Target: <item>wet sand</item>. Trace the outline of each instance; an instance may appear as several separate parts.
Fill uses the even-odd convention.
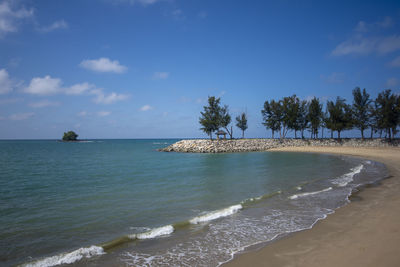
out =
[[[400,266],[400,148],[363,148],[341,147],[284,147],[270,150],[275,151],[306,152],[351,155],[374,160],[385,164],[391,177],[382,181],[379,185],[366,187],[359,192],[351,203],[337,210],[325,219],[320,221],[311,229],[295,233],[275,241],[256,251],[249,251],[239,255],[223,266],[319,266],[396,266]]]

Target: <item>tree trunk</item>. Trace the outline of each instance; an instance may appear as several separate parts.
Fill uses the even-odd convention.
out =
[[[303,140],[304,138],[304,129],[301,129],[301,134]]]
[[[242,139],[244,139],[244,130],[242,130]]]
[[[297,131],[295,129],[295,139],[297,139]]]
[[[331,130],[331,139],[333,139],[333,130]]]
[[[324,137],[324,127],[320,128],[322,129],[322,140]]]
[[[361,132],[362,140],[364,140],[364,129],[361,129]]]
[[[342,131],[338,131],[338,138],[340,141],[340,132]]]
[[[374,131],[373,127],[371,127],[371,130],[370,139],[374,138],[373,137],[373,129]]]

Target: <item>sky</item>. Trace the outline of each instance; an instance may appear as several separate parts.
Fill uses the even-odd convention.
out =
[[[248,115],[248,127],[245,137],[271,137],[271,132],[262,125],[261,111],[265,101],[295,94],[302,99],[317,97],[324,103],[339,96],[346,98],[348,103],[352,103],[352,90],[357,86],[365,88],[374,99],[383,89],[391,89],[396,94],[400,93],[400,1],[312,1],[168,0],[91,0],[69,1],[0,0],[0,139],[60,139],[65,131],[74,130],[81,139],[108,138],[205,138],[198,121],[208,96],[220,97],[222,104],[228,105],[233,119],[244,111]],[[241,130],[234,126],[234,137],[241,137]],[[359,136],[358,131],[349,131],[346,136]]]

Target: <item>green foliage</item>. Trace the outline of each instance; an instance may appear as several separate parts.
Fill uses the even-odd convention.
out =
[[[65,141],[76,141],[78,136],[75,132],[71,131],[67,131],[69,132],[64,132],[64,134],[62,140]]]
[[[353,91],[353,104],[352,109],[354,122],[353,120],[354,125],[361,131],[362,140],[363,138],[364,140],[364,130],[368,128],[370,124],[371,112],[371,104],[372,100],[370,99],[370,95],[367,93],[365,87],[361,93],[360,87],[356,87]]]
[[[227,105],[226,105],[220,109],[219,118],[219,127],[221,127],[225,129],[230,136],[231,140],[232,138],[232,131],[233,130],[229,131],[228,126],[231,122],[231,117],[229,113],[229,110]]]
[[[385,130],[390,140],[397,132],[397,127],[400,122],[400,96],[391,93],[391,90],[385,90],[379,94],[375,101],[375,111],[374,115],[375,119],[376,127],[381,130]]]
[[[302,131],[301,132],[302,138],[304,138],[304,130],[308,127],[309,121],[308,111],[309,109],[309,103],[305,100],[304,100],[300,102],[298,114],[297,121],[298,130]]]
[[[248,127],[247,122],[247,118],[246,113],[243,112],[242,114],[236,117],[236,123],[237,121],[236,125],[238,128],[242,130],[242,138],[244,138],[244,132]]]
[[[297,130],[300,130],[299,123],[298,125],[298,120],[300,108],[300,102],[299,98],[295,95],[293,95],[289,97],[284,97],[282,101],[283,113],[283,137],[284,139],[289,129],[294,130],[296,135]]]
[[[336,102],[330,101],[327,102],[327,113],[329,114],[326,119],[326,126],[327,128],[338,132],[338,137],[340,140],[340,135],[341,131],[351,129],[353,126],[353,121],[351,107],[345,103],[345,99],[337,97]]]
[[[199,122],[202,126],[200,129],[210,136],[211,141],[212,139],[212,133],[219,130],[219,128],[225,128],[232,140],[232,131],[233,130],[229,131],[228,126],[231,122],[231,117],[229,113],[228,106],[226,105],[222,107],[220,105],[220,98],[216,98],[213,96],[208,97],[208,106],[203,107],[204,111],[201,113],[201,117],[199,118]]]
[[[281,124],[283,120],[283,109],[280,101],[271,100],[270,102],[266,101],[265,101],[264,105],[264,109],[261,111],[263,118],[263,124],[267,129],[271,129],[272,131],[272,138],[274,138],[274,132],[279,130],[280,132],[281,130]]]
[[[311,124],[309,126],[313,137],[316,138],[318,137],[318,130],[321,125],[322,119],[323,118],[322,105],[319,100],[315,97],[314,97],[308,106],[308,120]]]

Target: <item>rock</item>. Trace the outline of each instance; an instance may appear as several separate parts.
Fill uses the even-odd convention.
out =
[[[332,139],[286,139],[282,140],[278,139],[244,139],[222,140],[197,139],[189,140],[181,140],[165,148],[159,149],[159,151],[168,152],[202,153],[221,153],[240,152],[263,151],[278,147],[295,146],[334,146],[357,147],[380,147],[399,146],[400,141],[397,139],[390,141],[386,139],[365,139],[365,140],[353,138],[340,139],[342,140]]]

